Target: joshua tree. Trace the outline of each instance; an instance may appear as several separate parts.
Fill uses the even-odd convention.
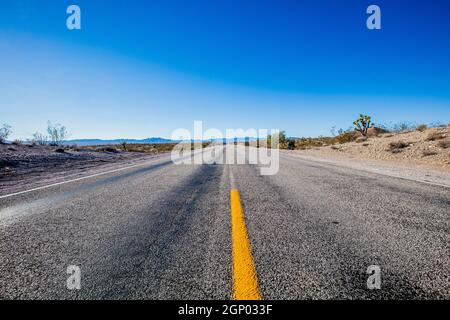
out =
[[[374,124],[371,124],[371,117],[367,115],[360,114],[359,118],[353,122],[354,126],[355,126],[355,130],[360,132],[364,137],[367,136],[368,129]]]

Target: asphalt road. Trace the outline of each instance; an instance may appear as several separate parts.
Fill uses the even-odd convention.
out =
[[[279,174],[262,177],[258,165],[224,165],[216,164],[190,165],[174,165],[167,156],[149,164],[0,199],[0,299],[231,299],[233,295],[233,264],[230,205],[230,189],[239,189],[259,289],[263,299],[448,299],[450,193],[448,188],[305,160],[281,154]],[[67,267],[71,265],[79,266],[81,271],[81,290],[67,290]],[[367,268],[373,265],[380,266],[381,288],[372,290],[367,289]],[[220,157],[223,151],[220,146],[213,158]]]

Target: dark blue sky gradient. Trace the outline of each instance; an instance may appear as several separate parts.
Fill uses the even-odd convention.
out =
[[[56,1],[52,0],[28,1],[2,0],[0,6],[0,30],[5,35],[18,34],[37,39],[44,39],[65,48],[97,50],[143,63],[154,65],[220,86],[234,86],[265,93],[295,95],[373,97],[383,99],[391,97],[410,99],[437,99],[446,103],[450,100],[450,1],[442,0],[386,0],[366,1],[360,0],[252,1],[248,0],[206,1],[201,0],[181,1],[124,1],[88,0]],[[82,32],[70,32],[65,29],[65,10],[72,2],[82,8]],[[367,16],[364,12],[370,3],[380,5],[382,12],[382,31],[370,31],[365,27]]]

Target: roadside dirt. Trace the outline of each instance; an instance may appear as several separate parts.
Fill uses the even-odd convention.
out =
[[[418,131],[414,131],[399,133],[388,133],[375,137],[371,137],[366,141],[345,143],[340,145],[326,146],[312,149],[291,151],[291,152],[307,156],[344,160],[348,159],[356,161],[367,160],[376,160],[380,163],[391,164],[398,166],[415,167],[435,170],[450,173],[450,127],[427,129],[422,132]]]
[[[98,152],[86,150],[70,150],[63,152],[55,152],[59,148],[47,146],[11,145],[0,145],[0,195],[8,194],[20,191],[79,177],[106,171],[150,160],[160,156],[159,154],[154,154],[127,152]]]

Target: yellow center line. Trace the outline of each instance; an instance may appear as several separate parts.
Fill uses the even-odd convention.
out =
[[[232,239],[233,265],[233,284],[234,286],[233,299],[238,300],[261,300],[261,296],[258,284],[257,276],[251,251],[251,247],[244,219],[244,214],[241,203],[239,191],[236,189],[232,189],[230,197],[231,205]]]

